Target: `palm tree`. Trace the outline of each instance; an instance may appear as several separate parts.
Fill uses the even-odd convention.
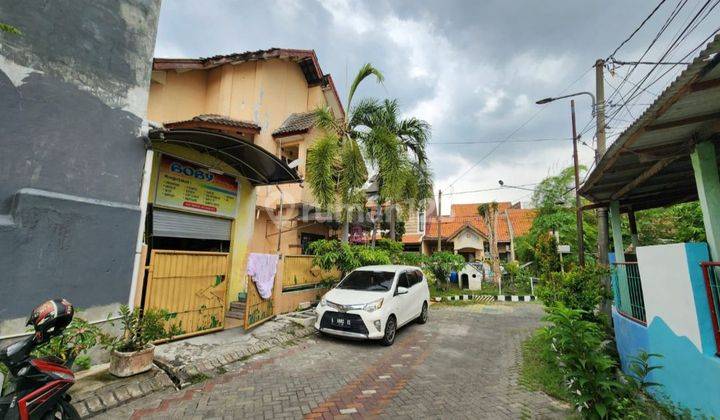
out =
[[[492,267],[493,275],[495,283],[499,284],[501,276],[500,269],[500,263],[497,244],[497,217],[499,208],[498,203],[493,201],[494,202],[480,204],[478,207],[478,213],[482,218],[488,230]]]
[[[324,130],[324,135],[318,139],[308,152],[306,167],[306,179],[320,207],[337,211],[339,206],[340,219],[343,224],[342,243],[348,243],[349,222],[353,212],[350,208],[364,208],[366,198],[361,188],[367,179],[367,168],[357,138],[358,130],[363,129],[357,125],[365,119],[361,115],[374,110],[369,101],[362,101],[357,107],[353,107],[353,97],[360,84],[368,77],[374,76],[379,84],[385,80],[381,72],[368,63],[360,68],[351,85],[345,107],[347,113],[344,119],[337,119],[328,107],[320,107],[315,112],[317,125]]]
[[[379,187],[378,214],[381,203],[389,203],[389,215],[390,239],[396,240],[395,228],[397,213],[396,205],[400,204],[402,210],[406,210],[410,207],[421,208],[432,194],[431,173],[429,169],[425,147],[429,137],[430,127],[427,122],[413,117],[401,119],[397,100],[385,100],[381,102],[370,100],[363,102],[365,112],[356,114],[358,127],[370,127],[369,131],[358,132],[357,137],[363,146],[367,160],[377,171],[377,180]]]

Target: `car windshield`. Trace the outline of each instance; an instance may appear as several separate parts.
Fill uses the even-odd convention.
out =
[[[337,288],[340,289],[358,290],[365,291],[387,291],[391,289],[395,274],[394,272],[380,271],[373,271],[357,270],[350,273],[342,282],[338,284]]]

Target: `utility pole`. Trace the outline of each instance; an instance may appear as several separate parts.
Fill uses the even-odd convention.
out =
[[[596,78],[596,137],[597,145],[595,157],[595,162],[597,166],[606,151],[605,120],[604,68],[605,60],[599,59],[595,62]],[[601,265],[608,266],[609,237],[607,208],[597,208],[598,230],[598,261]]]
[[[442,192],[443,191],[439,190],[438,197],[437,221],[437,252],[441,252],[441,204]]]
[[[596,137],[597,145],[595,157],[595,164],[599,167],[599,163],[606,151],[605,112],[604,73],[605,60],[599,59],[595,62],[596,78]],[[608,259],[609,245],[608,214],[608,208],[601,207],[597,209],[598,239],[597,238],[598,256],[598,261],[600,265],[607,267],[609,263]],[[611,318],[612,312],[611,306],[613,301],[605,299],[601,304],[601,311]],[[608,291],[612,291],[612,286],[610,276],[604,276],[602,280],[604,286]]]
[[[581,200],[579,192],[580,184],[578,154],[576,125],[575,108],[575,103],[573,98],[570,103],[571,107],[572,132],[573,142],[573,151],[574,167],[575,185],[576,207],[577,238],[578,256],[578,262],[581,267],[585,265],[584,235],[583,228],[583,214]]]

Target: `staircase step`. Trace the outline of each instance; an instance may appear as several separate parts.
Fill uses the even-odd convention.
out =
[[[230,311],[226,313],[227,318],[228,317],[238,319],[244,319],[244,311]]]
[[[246,303],[245,302],[241,302],[235,301],[230,303],[230,309],[233,310],[239,310],[241,311],[245,309],[246,305]]]

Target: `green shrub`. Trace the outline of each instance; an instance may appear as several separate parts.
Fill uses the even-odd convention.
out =
[[[62,335],[54,337],[45,344],[35,349],[32,354],[36,357],[46,357],[50,356],[57,357],[69,366],[73,366],[73,362],[78,363],[78,357],[93,347],[101,343],[105,335],[101,329],[96,325],[90,323],[81,317],[75,316]]]
[[[553,324],[542,331],[555,354],[555,364],[564,377],[570,400],[584,418],[620,418],[615,401],[621,386],[614,376],[617,363],[607,354],[605,336],[604,332],[597,323],[586,320],[585,311],[577,309],[571,309],[561,304],[550,309],[545,319]]]
[[[577,267],[566,273],[553,272],[543,276],[536,290],[537,297],[550,307],[561,304],[569,308],[582,310],[587,320],[597,319],[596,310],[603,300],[611,297],[603,284],[603,278],[609,274],[608,269],[594,265],[589,265],[585,267]]]
[[[124,332],[118,337],[105,336],[102,344],[107,348],[123,352],[129,352],[138,351],[147,348],[148,344],[154,341],[170,338],[184,333],[176,323],[168,327],[166,323],[177,315],[166,310],[150,309],[141,310],[139,307],[132,310],[126,305],[121,305],[119,312],[120,318],[119,320]],[[116,325],[112,321],[111,325]]]
[[[556,306],[548,309],[548,314],[544,319],[552,324],[539,331],[538,339],[545,347],[540,353],[540,360],[547,365],[545,377],[550,378],[549,385],[551,392],[557,392],[557,377],[552,371],[560,372],[566,391],[555,395],[559,397],[565,396],[575,407],[582,417],[587,419],[628,418],[632,419],[653,418],[671,415],[673,409],[665,407],[646,397],[646,390],[660,385],[646,380],[650,372],[661,367],[649,364],[652,358],[662,356],[643,352],[631,360],[629,367],[632,374],[626,375],[619,371],[617,361],[610,356],[607,346],[609,341],[605,340],[605,332],[600,324],[589,320],[586,312],[579,309],[569,309],[560,303]]]
[[[416,252],[404,252],[399,255],[399,259],[398,263],[404,265],[408,265],[412,266],[423,267],[427,262],[427,257],[420,253]]]
[[[445,252],[436,252],[429,257],[426,264],[426,267],[434,276],[438,286],[445,288],[449,281],[450,273],[454,271],[456,272],[461,270],[465,264],[465,260],[462,256],[449,252],[443,251]]]
[[[375,249],[383,250],[387,252],[393,264],[399,264],[402,253],[403,255],[404,248],[403,244],[400,242],[385,238],[381,238],[376,241]]]
[[[329,270],[335,268],[345,274],[360,266],[391,264],[392,261],[389,253],[386,249],[376,248],[372,248],[368,246],[344,244],[337,240],[320,240],[310,243],[310,250],[314,256],[313,263],[322,269]],[[387,240],[385,246],[392,247],[392,241]]]
[[[78,371],[85,370],[89,369],[91,366],[91,358],[87,355],[81,355],[76,358],[74,362],[74,366]]]

